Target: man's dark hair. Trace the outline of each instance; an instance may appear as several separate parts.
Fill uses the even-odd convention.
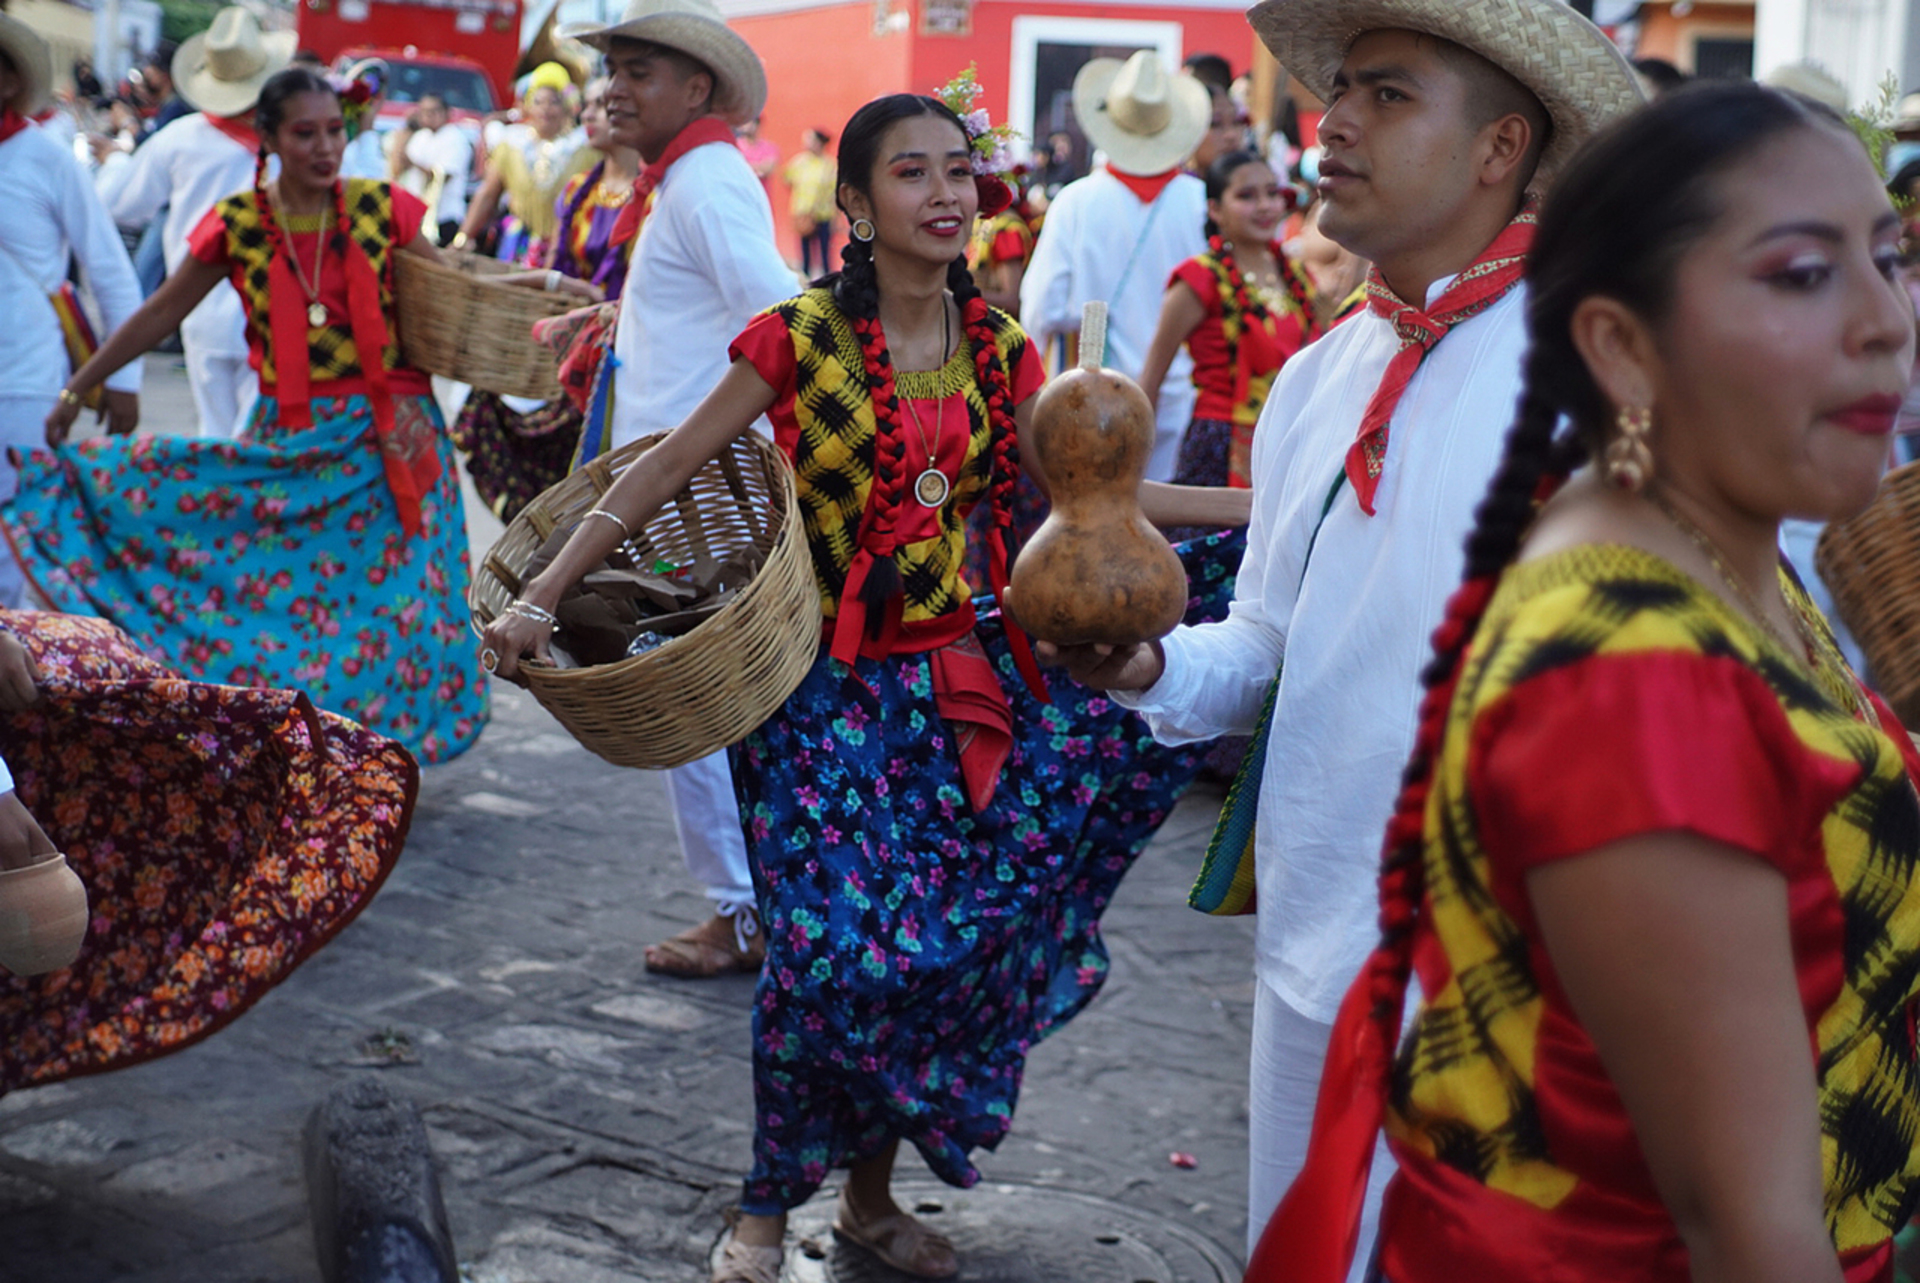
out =
[[[1520,115],[1530,127],[1531,141],[1521,167],[1521,189],[1528,187],[1552,132],[1551,117],[1538,97],[1512,75],[1481,55],[1459,44],[1432,36],[1434,46],[1440,58],[1467,82],[1469,123],[1477,130],[1511,115]]]
[[[1233,80],[1231,65],[1224,56],[1213,53],[1202,52],[1190,55],[1182,64],[1184,69],[1203,84],[1222,94],[1230,94]]]
[[[1649,57],[1634,59],[1631,64],[1636,72],[1651,86],[1656,95],[1663,95],[1687,84],[1689,77],[1671,62],[1658,58]]]

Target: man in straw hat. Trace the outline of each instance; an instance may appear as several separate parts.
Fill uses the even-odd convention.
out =
[[[570,27],[562,32],[606,53],[606,107],[613,139],[638,151],[645,166],[613,237],[636,237],[616,328],[612,447],[677,426],[719,382],[729,365],[729,344],[755,314],[793,294],[796,282],[775,245],[771,211],[760,183],[735,143],[733,127],[758,117],[767,98],[764,71],[756,54],[722,19],[710,0],[631,0],[621,21],[609,26]],[[714,918],[647,950],[648,969],[692,979],[755,970],[764,955],[738,808],[724,752],[666,773],[683,857],[717,907]]]
[[[295,49],[294,32],[264,33],[251,11],[234,6],[219,10],[208,30],[185,41],[174,55],[172,74],[174,86],[197,110],[156,131],[136,152],[102,172],[98,188],[116,222],[127,226],[147,223],[164,212],[163,250],[169,274],[187,257],[187,237],[217,201],[251,186],[260,145],[251,123],[254,106],[265,80],[289,64]],[[241,299],[237,291],[216,288],[181,324],[181,338],[202,437],[230,439],[240,431],[258,391],[250,366]]]
[[[108,333],[122,325],[143,302],[130,260],[116,228],[70,152],[29,119],[46,106],[51,88],[51,59],[47,44],[21,21],[0,14],[0,190],[8,195],[7,217],[0,219],[0,314],[8,317],[8,340],[0,345],[0,447],[28,450],[44,444],[44,420],[56,405],[71,367],[60,321],[51,297],[65,285],[70,261],[77,259]],[[140,371],[136,363],[106,381],[104,417],[111,432],[130,433],[138,426]],[[25,583],[10,553],[0,547],[0,605],[18,606]],[[13,496],[18,476],[4,449],[0,449],[0,500]]]
[[[1074,77],[1073,100],[1076,117],[1093,146],[1105,154],[1105,165],[1063,188],[1053,200],[1021,286],[1021,321],[1044,351],[1056,336],[1077,332],[1085,302],[1102,299],[1110,305],[1105,365],[1131,373],[1141,371],[1158,322],[1162,293],[1176,266],[1206,249],[1204,181],[1182,169],[1210,128],[1211,102],[1207,89],[1189,74],[1168,70],[1154,50],[1141,50],[1125,61],[1094,58]],[[1183,348],[1170,367],[1157,397],[1155,446],[1147,479],[1165,481],[1173,476],[1181,438],[1192,412],[1191,360]]]
[[[1159,736],[1175,741],[1255,731],[1268,690],[1275,689],[1262,772],[1235,800],[1258,801],[1258,830],[1219,850],[1225,868],[1250,853],[1259,910],[1251,1098],[1250,1244],[1254,1243],[1303,1160],[1331,1027],[1340,1001],[1377,936],[1375,882],[1383,835],[1414,735],[1427,640],[1460,573],[1463,541],[1495,466],[1521,390],[1525,302],[1520,276],[1532,231],[1532,199],[1597,126],[1641,101],[1633,71],[1605,36],[1559,0],[1263,0],[1249,18],[1283,66],[1330,105],[1320,127],[1322,230],[1375,267],[1367,307],[1286,365],[1254,436],[1254,516],[1232,616],[1223,623],[1178,631],[1160,646],[1069,657],[1078,672],[1145,713]],[[1380,1153],[1366,1204],[1359,1261],[1365,1263],[1390,1162]],[[1236,909],[1202,882],[1195,901]]]

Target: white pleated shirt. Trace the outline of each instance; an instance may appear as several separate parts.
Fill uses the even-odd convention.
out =
[[[1169,279],[1175,267],[1207,249],[1204,227],[1207,214],[1204,182],[1189,174],[1178,175],[1147,205],[1103,167],[1062,189],[1052,203],[1022,281],[1020,321],[1043,352],[1050,354],[1055,336],[1078,332],[1087,301],[1106,301],[1109,313],[1105,366],[1138,378],[1157,327]],[[1173,476],[1179,445],[1195,406],[1191,359],[1183,345],[1171,365],[1158,393],[1155,448],[1147,473],[1148,479],[1166,481]]]
[[[1384,832],[1413,742],[1431,634],[1464,571],[1464,544],[1515,415],[1526,339],[1524,285],[1452,331],[1428,354],[1393,415],[1374,517],[1362,512],[1350,484],[1341,489],[1306,559],[1309,544],[1368,403],[1400,344],[1390,323],[1368,311],[1354,316],[1286,363],[1260,419],[1253,448],[1254,502],[1248,549],[1228,619],[1177,631],[1165,641],[1167,671],[1153,688],[1118,701],[1145,714],[1157,737],[1171,744],[1252,730],[1274,671],[1285,661],[1258,804],[1256,973],[1300,1014],[1328,1023],[1377,937],[1376,877]],[[1452,278],[1431,287],[1429,306]]]

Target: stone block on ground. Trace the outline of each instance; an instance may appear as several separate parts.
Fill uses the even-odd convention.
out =
[[[427,1131],[414,1105],[394,1095],[377,1079],[363,1076],[339,1087],[310,1116],[304,1137],[305,1164],[316,1251],[325,1283],[458,1283],[457,1260]]]

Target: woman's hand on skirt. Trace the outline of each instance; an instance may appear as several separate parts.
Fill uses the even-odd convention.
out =
[[[485,628],[481,636],[480,663],[482,669],[523,686],[526,681],[519,671],[521,660],[529,656],[545,663],[552,663],[549,645],[551,626],[513,613],[502,613]]]
[[[30,707],[40,699],[40,687],[41,676],[33,657],[15,635],[9,632],[0,632],[0,712],[16,712]]]

